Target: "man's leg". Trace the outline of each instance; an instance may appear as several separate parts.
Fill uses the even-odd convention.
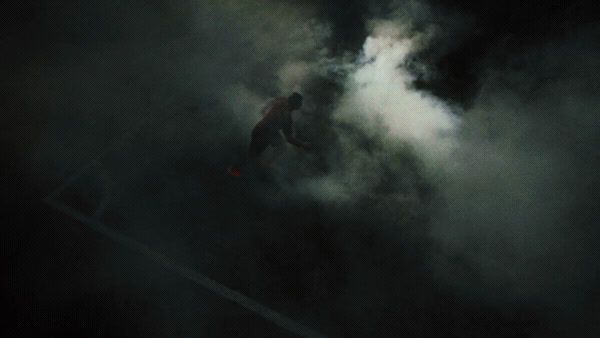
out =
[[[228,172],[233,176],[237,177],[241,176],[241,172],[249,166],[255,165],[260,155],[266,148],[269,144],[269,140],[268,136],[265,131],[255,128],[252,133],[251,137],[251,141],[246,159],[241,163],[237,165],[231,166],[228,168]]]
[[[269,143],[274,151],[270,154],[269,158],[265,159],[265,165],[268,167],[274,162],[282,156],[286,149],[286,144],[282,136],[279,132],[270,136]]]
[[[266,131],[259,130],[255,129],[252,134],[251,140],[248,152],[248,163],[254,163],[258,160],[259,156],[263,153],[269,144],[269,136]]]

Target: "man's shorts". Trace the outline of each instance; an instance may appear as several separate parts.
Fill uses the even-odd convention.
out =
[[[280,130],[273,130],[266,128],[259,127],[255,127],[252,132],[250,147],[250,152],[253,153],[258,154],[264,151],[268,145],[275,147],[281,146],[283,143],[283,139],[279,131]]]

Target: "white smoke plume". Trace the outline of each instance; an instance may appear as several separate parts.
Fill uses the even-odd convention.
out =
[[[391,136],[412,144],[426,159],[438,161],[443,157],[447,157],[455,145],[455,134],[460,124],[460,120],[443,101],[411,88],[413,77],[405,68],[406,59],[418,46],[418,39],[403,31],[404,26],[397,22],[387,21],[379,21],[374,24],[370,35],[366,40],[355,70],[349,75],[345,90],[335,116],[341,120],[357,118],[365,118],[368,123],[381,123],[389,132]]]

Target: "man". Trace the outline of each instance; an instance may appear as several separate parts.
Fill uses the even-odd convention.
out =
[[[255,162],[264,150],[270,145],[274,147],[280,146],[282,142],[280,131],[282,131],[288,143],[303,149],[308,150],[311,148],[310,144],[299,140],[295,137],[293,127],[292,112],[298,109],[302,106],[303,98],[299,93],[294,92],[288,97],[279,97],[272,100],[263,111],[263,118],[254,128],[252,132],[250,145],[248,155],[248,161],[252,163]],[[232,176],[241,176],[241,171],[239,166],[231,166],[227,170]]]

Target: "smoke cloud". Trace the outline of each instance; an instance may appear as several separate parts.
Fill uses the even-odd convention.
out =
[[[100,2],[69,2],[60,8],[47,4],[38,34],[52,42],[40,47],[5,81],[16,91],[12,106],[44,116],[26,160],[32,175],[60,183],[106,149],[114,149],[98,159],[97,172],[73,186],[83,206],[94,204],[103,186],[111,186],[103,221],[184,263],[206,271],[214,278],[332,336],[504,336],[585,336],[594,330],[590,322],[598,312],[598,246],[599,136],[597,82],[598,25],[590,24],[531,40],[518,30],[503,31],[485,20],[491,8],[450,7],[434,1],[349,2],[346,16],[337,16],[328,3],[257,1],[193,1],[147,4],[132,0],[115,7]],[[286,146],[266,151],[272,165],[267,174],[249,174],[245,181],[232,181],[223,168],[245,156],[251,131],[268,99],[296,91],[305,95],[305,107],[294,117],[297,136],[314,144],[312,153]],[[185,323],[165,320],[165,334],[223,331],[213,319]],[[197,263],[211,242],[220,243],[212,265]],[[213,304],[212,317],[228,318],[227,307]],[[111,264],[122,268],[129,263],[111,256]],[[504,27],[519,23],[517,14]]]

